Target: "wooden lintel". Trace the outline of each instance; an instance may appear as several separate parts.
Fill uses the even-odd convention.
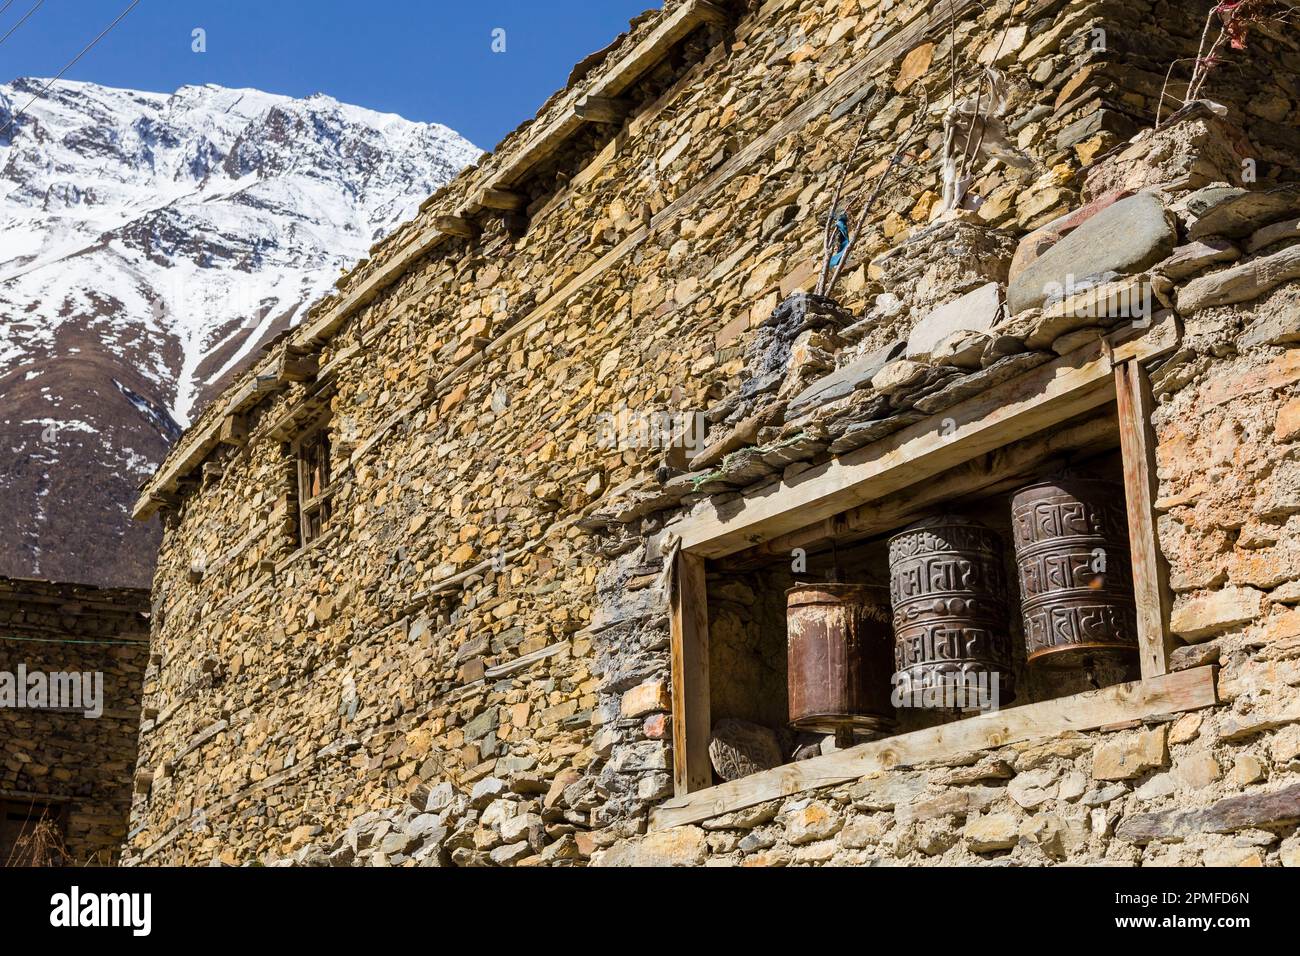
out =
[[[1168,673],[1170,656],[1177,643],[1168,629],[1172,602],[1166,561],[1159,547],[1154,503],[1158,496],[1158,481],[1156,473],[1156,440],[1151,421],[1154,401],[1148,374],[1137,360],[1118,364],[1115,377],[1134,589],[1137,607],[1137,621],[1141,674],[1146,679]]]
[[[680,551],[675,557],[670,620],[671,646],[674,782],[675,793],[679,796],[708,787],[713,780],[708,748],[711,726],[707,596],[704,559]]]
[[[834,542],[841,545],[895,530],[922,516],[936,507],[972,495],[989,495],[1027,482],[1035,475],[1050,467],[1067,465],[1071,455],[1114,447],[1118,439],[1119,425],[1112,409],[1100,411],[1096,416],[994,450],[953,469],[935,479],[869,503],[720,560],[717,565],[720,570],[741,570],[766,565],[778,560],[790,560],[792,549],[800,548],[811,553]]]
[[[436,217],[434,224],[436,229],[445,234],[470,240],[476,240],[481,233],[480,227],[471,219],[462,216],[445,215]]]
[[[999,447],[1040,432],[1114,400],[1113,364],[1129,358],[1146,359],[1172,351],[1178,341],[1176,320],[1166,312],[1144,327],[1130,326],[876,442],[815,467],[787,481],[778,481],[724,504],[708,503],[669,526],[681,538],[683,549],[711,558],[723,557],[824,520],[855,507],[920,483]]]
[[[731,16],[725,8],[710,0],[686,0],[670,12],[666,12],[654,29],[639,43],[619,58],[615,66],[597,81],[588,92],[600,96],[616,96],[630,87],[657,63],[661,62],[673,47],[705,23],[725,25],[731,22]]]
[[[631,110],[631,103],[625,99],[588,94],[580,98],[574,106],[575,115],[587,122],[607,124],[620,124],[627,118]]]
[[[710,788],[673,797],[651,812],[651,828],[656,831],[704,820],[810,789],[836,785],[899,768],[1033,740],[1048,740],[1063,733],[1088,731],[1111,725],[1213,706],[1217,702],[1214,666],[1204,666],[1147,680],[1113,686],[973,717],[888,738],[762,772]]]
[[[267,395],[277,391],[285,384],[277,372],[272,372],[265,374],[259,374],[254,377],[252,387],[254,396],[259,397]]]
[[[476,195],[475,202],[480,208],[500,211],[517,212],[527,208],[529,200],[525,194],[512,190],[493,188],[485,188]]]

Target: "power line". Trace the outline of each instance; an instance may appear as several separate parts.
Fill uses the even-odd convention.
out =
[[[6,126],[0,130],[0,137],[4,136],[34,102],[45,95],[56,81],[60,78],[111,31],[139,4],[141,0],[134,0],[98,35],[71,60],[35,95],[14,115]],[[38,6],[45,0],[38,0]]]
[[[3,6],[0,6],[0,16],[2,16],[13,3],[16,0],[6,0]]]
[[[28,20],[43,4],[45,0],[37,0],[34,6],[6,33],[0,39],[0,44],[2,44]],[[12,4],[13,0],[8,0],[4,7],[0,9],[0,15]]]

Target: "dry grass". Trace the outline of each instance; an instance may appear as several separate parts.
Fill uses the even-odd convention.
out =
[[[47,812],[42,812],[41,816],[16,841],[7,859],[2,862],[5,867],[53,867],[69,865],[72,859],[57,823]]]

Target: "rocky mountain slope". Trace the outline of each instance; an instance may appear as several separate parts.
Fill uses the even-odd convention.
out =
[[[127,515],[139,482],[152,471],[183,427],[264,342],[288,326],[381,236],[415,213],[420,202],[480,155],[478,149],[445,126],[418,123],[340,103],[322,94],[303,99],[211,86],[184,87],[170,96],[60,81],[0,137],[0,450],[0,574],[137,586],[150,581],[157,528],[134,526]],[[21,78],[0,88],[0,129],[6,128],[45,82]]]

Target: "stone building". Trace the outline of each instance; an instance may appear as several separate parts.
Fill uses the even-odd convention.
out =
[[[136,790],[124,860],[134,864],[291,862],[344,865],[1295,863],[1300,856],[1300,560],[1300,356],[1297,155],[1300,50],[1292,27],[1265,16],[1223,46],[1194,103],[1181,104],[1211,4],[1134,0],[669,2],[575,69],[567,88],[383,243],[197,420],[141,494],[136,517],[164,516]],[[1028,663],[1015,586],[998,622],[1017,696],[994,714],[900,713],[893,729],[826,737],[789,730],[785,589],[798,582],[888,580],[890,536],[938,513],[979,520],[1010,556],[1012,494],[1062,472],[1106,480],[1128,544],[1108,568],[1134,610],[1113,629],[1133,652],[1116,663],[1045,672]],[[828,298],[817,297],[827,253],[842,262]]]
[[[58,863],[77,865],[111,865],[117,861],[126,838],[137,749],[143,676],[148,662],[148,591],[128,589],[106,589],[25,579],[0,578],[0,866]]]

